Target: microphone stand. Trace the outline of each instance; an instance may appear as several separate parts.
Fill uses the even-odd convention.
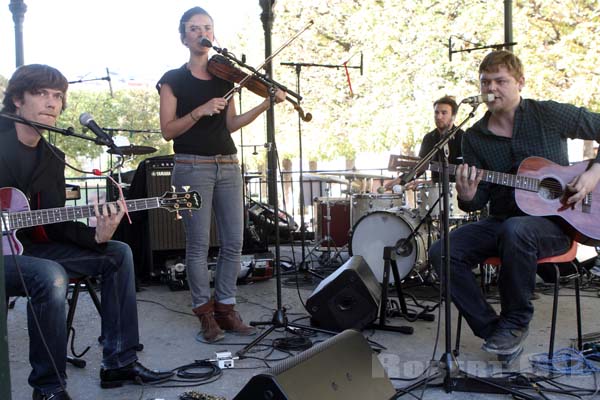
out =
[[[439,363],[439,368],[444,370],[444,388],[447,394],[453,391],[504,394],[512,394],[515,398],[528,399],[536,399],[534,397],[512,388],[507,378],[485,378],[474,376],[461,370],[452,349],[451,300],[451,287],[450,276],[451,272],[450,259],[449,218],[449,169],[448,158],[444,149],[446,145],[456,134],[460,128],[473,118],[480,103],[475,103],[470,113],[459,125],[452,128],[447,133],[412,169],[401,176],[400,180],[402,185],[412,180],[438,153],[441,160],[440,174],[442,187],[442,207],[441,211],[442,219],[442,227],[441,232],[442,250],[441,283],[440,287],[443,292],[445,327],[445,351]],[[421,386],[428,384],[436,376],[427,376],[398,392],[394,399]],[[401,251],[404,241],[399,241],[395,247],[395,251]]]
[[[303,175],[303,157],[302,134],[302,119],[300,115],[298,117],[298,131],[299,153],[299,179],[300,211],[301,233],[301,252],[302,258],[298,267],[298,271],[304,271],[322,280],[321,276],[310,270],[310,269],[305,261],[306,257],[306,241],[305,212],[304,186]],[[298,104],[300,104],[301,98],[300,93],[300,78],[302,63],[288,63],[282,62],[280,65],[294,66],[296,74],[296,88],[298,95]]]
[[[81,134],[75,132],[73,127],[69,127],[65,129],[54,126],[44,124],[29,120],[16,115],[4,112],[0,112],[0,118],[3,118],[27,125],[32,126],[39,129],[44,130],[55,132],[60,134],[64,136],[70,136],[75,137],[86,140],[91,141],[98,145],[106,145],[103,139],[99,137],[93,137]],[[124,159],[122,157],[121,166]]]
[[[310,330],[334,335],[337,333],[325,330],[290,322],[287,317],[286,310],[283,306],[282,299],[282,289],[280,259],[280,247],[279,214],[277,180],[276,172],[277,168],[277,151],[274,132],[274,122],[273,118],[275,101],[275,94],[277,89],[283,89],[300,100],[299,96],[267,77],[255,71],[253,76],[265,78],[264,82],[268,83],[268,91],[270,103],[270,107],[269,111],[271,118],[267,117],[267,138],[270,142],[269,155],[269,169],[268,173],[269,185],[269,201],[273,207],[274,211],[275,239],[275,251],[274,270],[276,278],[276,295],[277,307],[270,322],[249,322],[253,326],[271,326],[250,343],[235,353],[241,358],[252,348],[260,342],[267,336],[276,329],[281,328],[294,332],[292,328]],[[270,31],[270,23],[272,23],[272,11],[268,5],[264,4],[265,11],[263,14],[264,26]],[[249,68],[243,62],[237,59],[223,49],[219,49],[223,55],[240,65]],[[267,66],[267,71],[271,71],[269,62],[274,56],[286,46],[286,43],[280,49],[273,54],[269,56],[263,64]],[[296,37],[311,25],[313,21],[302,31],[296,35]],[[240,88],[244,80],[243,78],[240,84]],[[248,74],[246,78],[251,77]]]
[[[7,332],[7,314],[8,308],[6,304],[5,279],[4,260],[2,247],[0,245],[0,329],[0,397],[10,400],[11,398],[11,385],[8,351]],[[4,215],[4,210],[0,202],[0,211],[2,214],[2,218]],[[4,232],[4,219],[3,217],[1,223]]]
[[[271,326],[250,343],[235,353],[241,358],[252,348],[263,340],[267,336],[276,329],[281,328],[294,332],[291,328],[308,330],[335,335],[335,332],[290,322],[287,317],[286,310],[283,306],[282,299],[282,284],[281,279],[280,254],[279,212],[277,188],[276,182],[272,187],[274,188],[273,199],[275,234],[275,253],[274,268],[276,279],[276,295],[277,307],[270,322],[249,322],[253,326],[264,326],[269,325]],[[272,110],[275,104],[275,86],[269,87],[269,97]],[[278,159],[276,143],[272,142],[269,151],[273,160]],[[276,175],[273,170],[274,177]]]
[[[93,141],[95,144],[102,145],[104,144],[100,138],[96,137],[92,137],[76,133],[75,132],[73,127],[69,127],[66,129],[64,129],[49,125],[32,121],[10,113],[0,112],[0,117],[14,121],[20,123],[38,128],[44,130],[55,132],[61,134],[65,136],[72,136],[86,140]]]
[[[323,277],[310,270],[306,261],[306,233],[304,217],[305,212],[305,208],[303,178],[303,157],[302,134],[302,119],[299,115],[298,126],[299,158],[300,166],[299,170],[300,176],[299,182],[300,184],[300,208],[301,230],[301,249],[302,258],[298,267],[299,271],[304,271],[320,279],[323,279]],[[362,62],[362,52],[361,55],[361,62],[360,66],[348,66],[344,64],[332,65],[334,64],[323,64],[296,62],[281,62],[280,65],[294,67],[296,74],[296,85],[298,104],[299,105],[302,98],[300,95],[300,76],[302,67],[306,67],[341,68],[351,68],[360,69],[362,76],[362,71],[363,67]],[[330,235],[329,231],[326,235]],[[331,243],[328,240],[328,245]]]

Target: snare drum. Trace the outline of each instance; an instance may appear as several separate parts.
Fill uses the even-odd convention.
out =
[[[406,239],[414,231],[420,219],[411,213],[397,214],[387,211],[376,211],[362,217],[352,229],[349,251],[350,255],[360,255],[364,258],[380,283],[383,282],[383,274],[384,266],[383,253],[384,247],[395,246],[400,239]],[[403,254],[397,257],[396,262],[400,279],[404,279],[413,269],[420,271],[427,267],[427,254],[426,249],[428,232],[425,223],[407,243]]]
[[[443,201],[440,197],[440,183],[434,183],[420,186],[416,189],[416,206],[421,217],[424,218],[429,210],[433,209],[430,215],[432,219],[437,220],[441,219],[440,203]],[[450,213],[449,218],[452,219],[466,219],[469,215],[458,207],[458,199],[455,187],[455,183],[450,183],[449,198]]]
[[[343,246],[348,243],[350,226],[350,200],[345,198],[337,198],[319,197],[315,199],[316,213],[316,221],[315,238],[318,242],[327,237],[331,238],[336,246]]]
[[[405,204],[404,198],[402,194],[378,194],[367,193],[363,194],[356,194],[352,196],[351,211],[351,222],[353,227],[357,223],[360,218],[372,212],[379,211],[383,211],[404,206]]]

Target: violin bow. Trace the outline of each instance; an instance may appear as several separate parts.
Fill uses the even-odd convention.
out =
[[[261,69],[275,57],[284,49],[288,46],[303,33],[311,26],[315,23],[312,19],[304,28],[299,31],[285,42],[273,53],[263,61],[264,62],[254,69],[255,72]],[[227,92],[224,96],[225,100],[229,101],[235,92],[239,92],[244,86],[255,74],[247,74],[238,84],[237,86]]]

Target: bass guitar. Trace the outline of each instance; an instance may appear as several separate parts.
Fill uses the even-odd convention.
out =
[[[18,229],[50,224],[91,217],[95,217],[94,205],[87,205],[35,210],[31,211],[26,197],[23,192],[15,188],[7,187],[0,189],[0,194],[2,234],[2,245],[3,255],[12,254],[11,244],[17,254],[22,254],[24,248],[15,235]],[[173,212],[198,209],[201,207],[201,197],[196,191],[190,192],[166,192],[163,196],[150,198],[126,200],[125,203],[128,211],[132,212],[160,208]],[[117,208],[119,204],[113,203]]]

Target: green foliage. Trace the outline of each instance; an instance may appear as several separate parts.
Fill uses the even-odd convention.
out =
[[[171,146],[165,142],[160,133],[158,96],[155,91],[148,89],[129,89],[115,91],[113,98],[106,92],[70,90],[68,94],[68,106],[59,119],[58,126],[65,128],[73,127],[76,132],[84,131],[87,136],[93,137],[92,132],[88,132],[79,124],[79,116],[84,112],[89,112],[98,124],[109,132],[113,133],[113,138],[119,143],[118,136],[125,136],[130,144],[155,147],[160,151],[152,155],[165,154],[171,153]],[[50,139],[67,154],[69,162],[79,167],[85,166],[88,161],[101,155],[106,151],[106,147],[97,145],[91,141],[81,140],[77,138],[52,134]],[[126,164],[126,169],[135,168],[139,162],[149,156],[136,156]],[[158,133],[129,133],[133,131],[155,131]],[[101,164],[97,168],[104,168]]]
[[[354,69],[349,70],[355,96],[350,96],[343,69],[313,67],[302,69],[302,80],[305,110],[315,114],[314,121],[304,124],[303,132],[308,139],[304,154],[312,160],[342,156],[353,158],[356,153],[378,151],[412,153],[424,134],[433,127],[432,102],[446,93],[459,99],[479,93],[477,70],[479,62],[489,50],[455,53],[451,62],[448,57],[448,40],[452,35],[453,51],[504,43],[504,1],[403,2],[384,0],[364,2],[342,0],[306,0],[302,2],[277,3],[274,33],[281,42],[311,20],[316,23],[290,46],[294,61],[319,64],[341,64],[354,55],[348,65],[358,65],[357,52],[363,51],[365,61],[363,77]],[[600,93],[596,90],[600,79],[598,41],[600,37],[600,18],[597,1],[571,0],[529,0],[513,2],[513,40],[518,43],[514,50],[525,64],[527,84],[522,96],[568,102],[598,110]],[[284,130],[290,129],[296,121],[292,118],[283,118]],[[456,121],[461,121],[471,108],[463,105]],[[292,85],[287,75],[280,80]],[[289,112],[278,107],[278,115]],[[477,112],[476,118],[483,114],[483,106]]]
[[[305,0],[301,2],[280,1],[274,6],[273,43],[274,51],[311,21],[315,23],[273,59],[274,78],[296,92],[300,83],[303,110],[314,115],[311,122],[299,124],[298,115],[287,101],[276,108],[276,140],[281,159],[298,157],[300,129],[304,159],[309,160],[326,160],[342,156],[352,160],[360,152],[387,152],[413,154],[423,135],[433,127],[432,101],[447,94],[456,96],[458,100],[479,92],[477,70],[480,61],[489,50],[467,51],[474,48],[504,43],[504,2],[483,0],[424,1],[370,0]],[[518,43],[514,49],[525,64],[526,83],[522,96],[568,102],[600,111],[600,62],[598,43],[600,36],[600,17],[597,0],[522,0],[513,2],[513,40]],[[59,121],[62,127],[72,126],[81,131],[78,118],[82,112],[90,112],[103,127],[144,130],[159,130],[158,97],[154,89],[130,89],[116,91],[113,99],[106,92],[83,92],[72,88],[69,94],[69,107]],[[239,27],[239,42],[234,50],[248,55],[248,65],[258,66],[264,59],[264,34],[259,15],[252,15]],[[258,155],[245,150],[245,162],[252,170],[264,163],[265,124],[257,121],[233,135],[237,144],[257,145]],[[54,138],[61,148],[80,165],[102,153],[105,148],[74,138]],[[127,136],[132,144],[156,147],[160,154],[171,153],[171,146],[158,133],[132,134],[118,131],[117,136]],[[246,110],[260,102],[256,95],[244,90],[236,101]],[[279,65],[282,61],[317,64],[300,70]],[[345,69],[337,67],[347,63],[353,91],[351,96]],[[471,109],[463,105],[456,121],[461,121]],[[364,74],[360,74],[358,68],[361,51],[364,55]],[[450,62],[448,55],[448,38],[455,52]],[[145,156],[140,156],[129,165],[133,168]],[[219,21],[218,29],[234,29]],[[477,110],[476,118],[482,115],[485,107]],[[0,78],[0,87],[6,84],[6,79]]]

